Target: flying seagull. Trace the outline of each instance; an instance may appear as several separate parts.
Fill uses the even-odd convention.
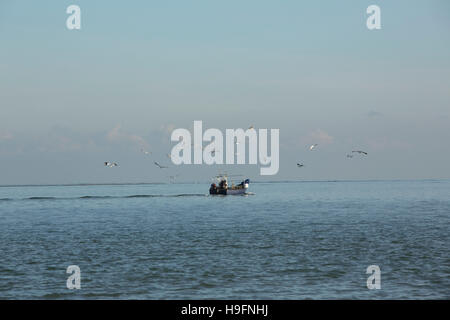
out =
[[[318,146],[318,144],[314,144],[312,145],[311,145],[309,149],[312,150],[316,147]]]
[[[301,168],[302,167],[305,165],[298,163],[297,162],[297,167]]]
[[[351,152],[353,153],[357,153],[361,154],[368,155],[368,153],[364,151],[358,150],[354,151]]]
[[[160,168],[161,169],[169,168],[167,166],[163,166],[159,164],[159,163],[155,161],[154,164]]]
[[[116,163],[104,162],[104,165],[108,167],[115,167],[119,165]]]

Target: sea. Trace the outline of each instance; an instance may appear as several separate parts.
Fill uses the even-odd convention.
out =
[[[0,299],[351,299],[450,299],[450,180],[421,180],[417,181],[315,181],[250,183],[249,194],[234,196],[208,196],[208,184],[81,185],[75,186],[0,186]],[[72,286],[79,275],[79,289]],[[68,266],[77,266],[79,272],[75,272]]]

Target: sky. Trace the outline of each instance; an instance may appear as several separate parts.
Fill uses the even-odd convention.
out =
[[[177,181],[206,181],[219,172],[242,174],[254,180],[356,180],[379,179],[450,179],[450,2],[445,0],[297,1],[237,0],[219,1],[113,1],[61,0],[25,1],[1,0],[0,5],[0,185],[23,184],[49,184],[167,182],[170,175],[177,175]],[[176,143],[170,142],[170,134],[174,128],[192,129],[194,120],[203,120],[203,128],[261,128],[280,129],[280,170],[276,176],[259,176],[259,166],[251,165],[188,165],[174,166],[166,155]],[[68,30],[66,8],[74,3],[81,8],[81,30]],[[368,30],[366,8],[373,3],[381,8],[381,30]],[[345,157],[355,149],[368,152],[367,156]],[[104,168],[103,161],[118,162],[120,167]],[[152,161],[170,165],[169,169],[158,169]],[[153,152],[150,156],[142,154],[141,147]],[[313,142],[319,145],[312,152],[308,149]],[[298,162],[306,166],[297,169]]]

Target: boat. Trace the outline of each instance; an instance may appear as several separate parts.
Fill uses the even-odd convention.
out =
[[[218,184],[214,183],[211,184],[209,191],[210,195],[234,195],[245,194],[247,191],[249,186],[250,180],[246,179],[240,183],[236,185],[232,183],[231,187],[230,185],[229,187],[228,181],[228,177],[225,175],[221,175],[216,177],[219,181],[219,183]]]

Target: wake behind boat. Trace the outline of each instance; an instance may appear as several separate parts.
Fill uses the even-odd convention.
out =
[[[219,176],[217,177],[220,181],[217,186],[216,183],[211,184],[209,191],[210,195],[235,195],[244,194],[247,192],[249,185],[250,180],[248,178],[237,185],[232,184],[230,187],[228,184],[228,177],[226,176]]]

